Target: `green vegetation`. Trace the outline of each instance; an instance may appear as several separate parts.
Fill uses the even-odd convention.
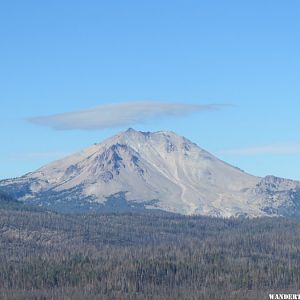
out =
[[[268,292],[282,291],[295,292],[300,290],[300,221],[277,218],[252,219],[220,219],[204,217],[188,217],[158,213],[150,214],[63,215],[50,212],[8,209],[0,209],[0,299],[194,299],[268,299]]]
[[[35,205],[28,205],[23,203],[23,202],[16,200],[9,195],[0,190],[0,209],[20,210],[25,211],[33,211],[31,212],[37,211],[41,211],[39,212],[45,211],[43,208]]]

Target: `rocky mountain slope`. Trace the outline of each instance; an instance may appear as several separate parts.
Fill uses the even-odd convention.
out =
[[[234,216],[248,216],[252,217],[268,215],[300,216],[300,182],[269,176],[261,178],[248,174],[220,160],[187,139],[172,132],[140,132],[132,129],[128,130],[90,147],[78,153],[52,163],[19,178],[9,179],[0,181],[0,189],[16,198],[22,201],[62,211],[122,210],[130,210],[159,209],[165,211],[189,215],[197,214],[203,215],[229,217]]]

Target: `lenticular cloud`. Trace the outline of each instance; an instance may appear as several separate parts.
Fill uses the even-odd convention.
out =
[[[183,116],[195,112],[211,110],[215,110],[221,107],[221,105],[215,104],[199,104],[177,103],[164,102],[144,101],[139,101],[137,102],[131,102],[112,104],[106,104],[98,106],[94,108],[73,112],[68,112],[46,116],[41,116],[30,118],[29,121],[35,124],[50,127],[57,130],[71,130],[75,129],[92,130],[118,127],[136,124],[153,119],[171,116]]]

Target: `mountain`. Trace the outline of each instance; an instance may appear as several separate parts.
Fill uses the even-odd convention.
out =
[[[18,199],[27,203],[34,204],[65,212],[135,210],[156,209],[169,212],[190,215],[203,215],[227,217],[247,216],[251,217],[264,216],[300,216],[300,182],[296,181],[269,176],[262,178],[250,175],[224,162],[187,139],[172,132],[162,131],[153,133],[136,131],[132,129],[128,130],[90,147],[78,153],[54,162],[24,176],[0,181],[0,189]]]

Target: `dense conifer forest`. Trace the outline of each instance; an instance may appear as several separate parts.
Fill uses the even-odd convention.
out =
[[[268,299],[268,292],[297,292],[300,288],[300,221],[280,218],[243,219],[221,219],[205,217],[188,217],[158,213],[149,214],[139,213],[81,215],[64,215],[56,213],[21,208],[15,204],[11,207],[6,205],[0,209],[0,299],[195,299]]]

